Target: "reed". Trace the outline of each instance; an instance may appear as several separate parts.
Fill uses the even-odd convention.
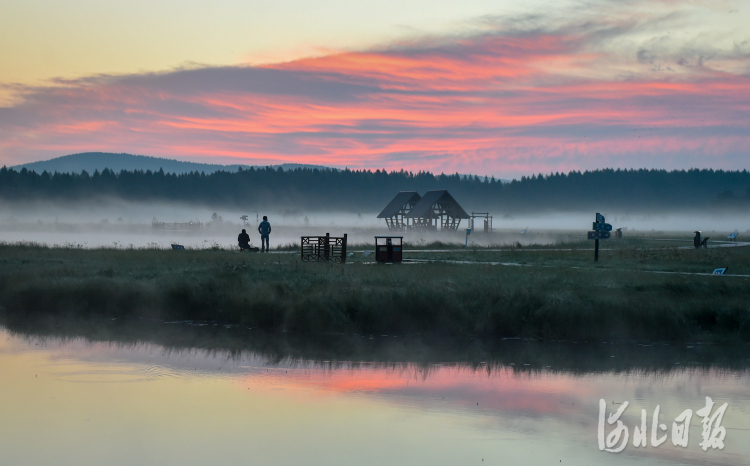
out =
[[[555,251],[460,251],[443,254],[469,263],[434,262],[396,265],[374,264],[358,253],[346,266],[300,262],[297,254],[253,254],[219,249],[172,251],[148,249],[99,249],[53,248],[29,244],[0,246],[0,304],[5,320],[41,319],[45,316],[94,316],[114,318],[144,318],[164,320],[199,320],[305,334],[329,333],[478,335],[491,338],[514,337],[577,340],[683,340],[687,339],[750,340],[750,282],[747,277],[722,277],[650,273],[661,259],[665,268],[695,270],[717,260],[746,262],[746,248],[729,248],[725,251],[705,251],[715,257],[700,256],[693,250],[643,251],[625,248],[611,253],[605,266],[592,264],[587,250]],[[494,260],[526,265],[512,266],[487,264]]]

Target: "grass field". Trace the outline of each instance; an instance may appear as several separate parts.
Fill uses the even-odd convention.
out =
[[[242,253],[220,249],[176,251],[137,249],[101,249],[49,248],[33,245],[0,245],[0,306],[7,321],[27,321],[52,316],[86,316],[208,321],[303,334],[327,333],[473,335],[490,338],[521,337],[567,340],[673,340],[750,341],[750,275],[750,251],[750,246],[693,250],[688,234],[678,234],[604,241],[598,264],[593,262],[592,241],[562,241],[556,244],[462,249],[455,244],[419,244],[406,247],[405,258],[420,261],[398,265],[374,264],[359,251],[344,265],[302,263],[293,251],[264,254]],[[719,266],[729,266],[730,276],[703,276]],[[352,245],[350,252],[365,249]]]

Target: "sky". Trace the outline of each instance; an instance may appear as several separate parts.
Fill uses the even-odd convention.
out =
[[[509,178],[532,174],[603,168],[747,169],[750,143],[750,1],[610,1],[398,0],[350,2],[340,1],[147,1],[32,0],[0,2],[0,138],[0,165],[13,165],[87,151],[120,152],[211,163],[305,163],[354,168],[469,173]]]

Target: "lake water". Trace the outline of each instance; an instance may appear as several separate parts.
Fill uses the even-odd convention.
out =
[[[543,364],[561,354],[557,349],[547,360],[515,347],[495,361],[435,361],[424,355],[394,358],[381,351],[370,361],[357,355],[357,361],[334,361],[304,356],[306,349],[257,351],[200,344],[159,344],[135,337],[124,338],[31,335],[0,328],[0,463],[7,465],[195,465],[272,464],[276,465],[401,464],[419,465],[562,464],[703,464],[740,465],[750,463],[750,374],[743,365],[747,353],[724,355],[740,365],[701,364],[700,348],[681,348],[662,353],[646,348],[647,355],[637,359],[659,361],[656,367],[620,360],[632,350],[614,345],[596,347],[591,366]],[[629,401],[621,419],[629,432],[629,442],[622,453],[601,452],[598,445],[599,399],[605,399],[607,416]],[[715,401],[713,412],[724,403],[728,404],[720,425],[726,429],[724,448],[703,450],[701,417],[694,413],[705,406],[707,396]],[[672,445],[672,422],[684,409],[692,409],[687,448]],[[667,425],[667,440],[657,448],[651,445],[651,422],[656,405],[660,406],[659,422]],[[649,439],[646,448],[633,447],[634,426],[640,425],[641,408],[647,410]],[[573,350],[571,358],[583,359],[590,352],[586,348]],[[605,423],[606,436],[615,427]]]

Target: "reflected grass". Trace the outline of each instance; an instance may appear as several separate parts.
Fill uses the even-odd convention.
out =
[[[155,344],[163,347],[166,353],[203,351],[236,360],[252,355],[259,357],[267,364],[274,365],[335,368],[360,366],[399,367],[413,365],[427,369],[436,366],[452,365],[490,372],[500,369],[508,369],[518,373],[555,372],[577,374],[600,373],[630,373],[663,374],[688,370],[746,371],[750,366],[747,343],[721,344],[691,343],[659,343],[651,344],[635,342],[534,340],[530,339],[492,339],[456,336],[449,337],[431,334],[413,335],[322,334],[314,335],[268,332],[258,329],[191,321],[167,322],[144,319],[77,318],[49,316],[40,319],[8,321],[4,315],[0,322],[10,333],[28,340],[41,341],[54,340],[73,341],[81,338],[92,343],[102,342],[127,347]]]

